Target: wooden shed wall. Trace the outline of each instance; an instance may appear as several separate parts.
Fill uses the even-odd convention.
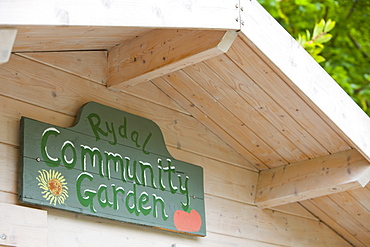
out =
[[[0,66],[0,211],[9,213],[0,215],[0,230],[8,237],[1,243],[13,246],[128,246],[192,246],[350,246],[345,240],[309,213],[300,204],[294,204],[274,210],[257,208],[253,203],[258,175],[256,172],[239,165],[246,161],[232,149],[150,82],[142,83],[123,92],[109,91],[102,83],[106,75],[106,51],[78,52],[13,54],[9,62]],[[177,234],[139,226],[49,209],[36,210],[17,206],[17,178],[19,158],[19,119],[24,116],[63,127],[72,126],[79,107],[90,101],[94,101],[153,120],[161,127],[170,153],[177,159],[204,167],[207,228],[207,236],[203,238]],[[38,229],[40,240],[18,236]],[[27,220],[13,220],[20,211],[27,215]],[[58,57],[58,61],[69,61],[56,64],[52,58]],[[35,227],[30,222],[43,222]]]

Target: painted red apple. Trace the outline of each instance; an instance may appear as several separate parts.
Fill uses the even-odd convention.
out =
[[[195,232],[199,231],[202,224],[202,220],[200,215],[196,210],[192,209],[190,213],[180,210],[176,210],[174,214],[174,224],[177,229],[177,230],[187,232]]]

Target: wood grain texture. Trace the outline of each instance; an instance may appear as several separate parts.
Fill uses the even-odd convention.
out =
[[[253,205],[254,201],[258,176],[258,172],[253,172],[247,169],[236,166],[233,166],[210,158],[187,152],[182,150],[173,148],[169,148],[170,153],[181,160],[192,163],[203,167],[204,171],[205,189],[205,193],[209,195],[216,195],[223,198],[237,201]]]
[[[48,213],[49,233],[49,244],[56,247],[68,246],[77,247],[91,246],[93,237],[94,244],[99,246],[104,245],[110,245],[119,247],[128,246],[147,246],[151,247],[166,246],[171,246],[175,244],[192,247],[205,246],[228,247],[237,247],[247,246],[266,247],[283,246],[262,241],[258,241],[251,239],[241,238],[212,232],[208,232],[206,238],[196,238],[189,236],[182,236],[181,238],[176,234],[153,229],[145,228],[139,226],[124,224],[112,224],[112,222],[102,219],[101,220],[81,215],[75,215],[62,212],[52,211]],[[79,233],[79,229],[84,229],[84,234]]]
[[[256,204],[261,207],[272,207],[289,203],[336,193],[352,189],[364,187],[368,182],[370,167],[368,162],[360,153],[355,150],[350,150],[292,164],[271,169],[260,173],[256,197]]]
[[[216,133],[219,137],[230,145],[235,149],[238,154],[245,158],[245,162],[240,163],[235,165],[246,167],[252,170],[254,170],[266,168],[266,166],[252,154],[247,150],[245,148],[242,144],[237,141],[226,132],[215,122],[206,115],[188,99],[180,92],[173,87],[168,81],[162,78],[157,78],[151,81],[172,99],[180,105],[185,109],[192,115],[196,117],[204,125],[208,128],[214,133]]]
[[[350,233],[346,228],[345,225],[341,224],[341,223],[336,221],[336,217],[332,217],[331,214],[333,213],[330,208],[326,207],[322,207],[322,203],[321,205],[317,204],[312,200],[306,200],[299,203],[302,205],[313,214],[326,224],[330,226],[337,234],[341,236],[354,246],[365,247],[367,246],[357,238],[357,235],[355,236]],[[327,212],[325,211],[330,210]]]
[[[296,203],[291,203],[271,208],[271,210],[275,210],[281,212],[298,216],[307,218],[308,219],[319,221],[320,220],[316,217],[300,204],[298,202]]]
[[[312,202],[319,208],[324,209],[324,213],[331,219],[335,221],[338,225],[332,224],[331,226],[334,230],[340,233],[342,228],[356,239],[356,242],[362,243],[357,246],[369,246],[370,242],[369,236],[370,230],[366,228],[351,215],[343,208],[337,204],[336,204],[329,196],[322,197],[313,199],[312,198]],[[346,238],[350,242],[352,238]]]
[[[369,184],[364,188],[362,188],[354,190],[348,191],[348,192],[353,198],[370,212],[370,195],[369,186],[370,184]]]
[[[81,52],[59,52],[29,53],[20,53],[16,54],[50,66],[67,72],[98,83],[105,84],[107,75],[107,51],[83,51]]]
[[[325,147],[322,146],[306,129],[301,127],[289,110],[280,105],[275,99],[258,84],[258,80],[255,81],[242,71],[240,69],[230,58],[225,55],[221,55],[216,58],[205,61],[205,64],[217,74],[228,86],[234,90],[238,94],[229,102],[232,102],[234,107],[236,107],[247,110],[251,118],[255,118],[261,121],[261,125],[271,128],[270,132],[272,131],[279,132],[293,143],[287,146],[293,151],[295,147],[290,147],[294,144],[298,150],[310,158],[319,157],[328,153]],[[296,151],[290,155],[285,152],[284,158],[291,162],[298,159],[299,157],[293,155]],[[227,86],[223,85],[222,89],[227,91]]]
[[[238,164],[243,164],[247,161],[237,153],[208,129],[207,129],[197,120],[188,115],[182,114],[178,112],[131,95],[120,92],[113,92],[104,86],[62,71],[56,70],[48,66],[40,66],[40,64],[18,56],[13,56],[10,62],[5,64],[0,69],[0,80],[9,82],[2,85],[0,93],[5,96],[12,97],[21,101],[44,107],[50,110],[65,114],[71,116],[75,116],[78,110],[82,105],[91,100],[144,117],[151,119],[158,124],[163,131],[166,143],[171,146],[195,152],[210,157],[217,157],[221,160]]]
[[[239,203],[235,203],[219,198],[207,196],[206,197],[208,231],[213,232],[222,232],[227,235],[237,236],[243,238],[252,238],[256,240],[272,243],[284,246],[315,246],[319,245],[326,246],[351,246],[334,232],[333,232],[325,225],[315,220],[311,220],[300,217],[288,216],[286,214],[269,210],[263,210],[259,208]],[[249,222],[247,225],[243,222]]]
[[[359,201],[355,200],[352,199],[354,198],[350,195],[349,191],[347,192],[335,194],[328,196],[331,199],[345,211],[349,214],[353,216],[354,220],[358,221],[364,228],[369,229],[370,229],[370,213],[367,208],[362,205]],[[368,230],[369,235],[370,234],[370,230]]]
[[[0,240],[0,245],[10,246],[25,247],[44,247],[48,246],[47,241],[47,212],[43,210],[39,210],[10,204],[0,203],[0,232],[5,235],[5,239]]]
[[[39,62],[62,71],[67,72],[104,85],[106,80],[107,72],[107,51],[76,51],[74,52],[43,52],[21,53],[17,53],[18,56],[24,57],[34,61]],[[141,98],[146,101],[150,101],[152,102],[174,110],[182,112],[184,114],[190,114],[168,97],[165,96],[162,91],[150,82],[144,82],[132,87],[121,90],[131,95]]]
[[[126,40],[131,39],[143,33],[150,31],[150,28],[117,27],[85,26],[75,26],[35,25],[22,25],[17,27],[18,33],[14,45],[14,52],[57,51],[72,51],[95,50],[107,50],[116,45],[120,44]]]
[[[259,60],[268,64],[275,73],[290,86],[292,90],[311,106],[315,112],[323,118],[335,132],[339,133],[346,143],[350,143],[355,147],[366,157],[370,160],[370,150],[369,139],[365,137],[370,136],[370,119],[361,109],[330,76],[274,19],[266,11],[257,1],[241,0],[240,4],[244,7],[245,11],[241,12],[241,19],[244,21],[245,25],[241,27],[242,37],[255,53],[259,54]],[[354,129],[354,125],[359,126]]]
[[[300,97],[273,69],[260,58],[258,54],[240,38],[235,41],[233,46],[228,51],[227,56],[237,65],[264,91],[269,95],[273,95],[274,101],[293,117],[298,124],[304,129],[323,147],[327,150],[327,153],[335,153],[341,151],[348,150],[350,147],[320,116],[312,108],[307,106],[305,100]],[[316,127],[320,125],[320,129]]]
[[[163,30],[154,30],[132,39],[110,49],[108,55],[108,64],[109,74],[107,82],[107,86],[116,89],[122,89],[133,86],[140,82],[149,80],[180,69],[192,64],[199,62],[226,52],[237,36],[236,32],[229,31],[225,32],[221,31],[183,30],[161,29]]]
[[[185,68],[184,72],[195,81],[206,92],[213,98],[217,100],[225,109],[234,116],[229,116],[213,106],[210,110],[226,116],[225,118],[235,121],[234,125],[239,125],[247,127],[242,129],[243,135],[233,132],[231,128],[227,128],[229,132],[236,139],[241,138],[245,138],[244,146],[259,159],[263,161],[267,166],[272,167],[304,159],[307,157],[288,138],[276,129],[276,127],[269,122],[255,109],[244,100],[240,96],[234,89],[225,84],[223,73],[219,70],[216,72],[212,71],[206,64],[202,63]],[[232,75],[237,75],[243,72],[236,68],[236,70],[231,70]],[[216,117],[212,116],[208,113],[211,118],[216,119]],[[223,67],[222,63],[218,64]]]

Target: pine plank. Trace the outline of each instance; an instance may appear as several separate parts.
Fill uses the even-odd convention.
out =
[[[78,51],[74,52],[61,52],[23,53],[16,54],[33,60],[67,72],[98,83],[103,84],[106,82],[107,72],[107,51]]]
[[[55,68],[104,85],[106,81],[107,73],[107,51],[76,51],[74,52],[43,52],[21,53],[15,53],[18,55],[50,66]],[[181,112],[185,114],[189,114],[186,111],[175,103],[168,97],[164,97],[162,92],[151,83],[149,82],[142,82],[133,87],[125,88],[123,91],[135,96],[143,98],[145,100],[149,100],[161,105]]]
[[[204,189],[206,194],[212,195],[253,205],[255,196],[258,173],[242,168],[228,164],[206,157],[173,148],[169,148],[170,153],[172,154],[178,159],[197,165],[202,166],[204,170]]]
[[[352,146],[357,148],[370,161],[370,148],[368,136],[370,136],[370,118],[314,59],[296,42],[272,16],[268,14],[264,8],[256,1],[241,0],[240,4],[247,10],[241,12],[241,18],[245,24],[241,26],[241,32],[246,41],[259,56],[258,60],[266,62],[292,89],[306,101],[318,115],[322,117],[334,131],[348,143]],[[249,53],[245,49],[243,53]]]
[[[82,247],[94,245],[99,246],[115,246],[119,247],[128,246],[147,246],[151,247],[168,246],[175,244],[178,246],[186,246],[193,247],[204,246],[227,247],[242,247],[246,246],[265,247],[283,246],[264,242],[257,241],[252,239],[240,238],[211,232],[207,232],[207,236],[203,238],[196,238],[158,230],[136,225],[114,222],[90,217],[78,214],[72,214],[65,212],[57,212],[53,210],[48,211],[49,246],[60,247],[68,246],[75,247]]]
[[[303,128],[295,120],[291,115],[291,113],[287,111],[276,102],[272,96],[268,94],[256,83],[247,75],[232,61],[225,55],[221,55],[217,57],[206,61],[205,64],[211,68],[220,78],[239,94],[242,100],[248,103],[255,112],[253,115],[254,117],[258,113],[268,121],[275,127],[275,131],[279,131],[295,145],[309,158],[319,157],[329,153],[329,152]],[[245,104],[243,101],[240,104]]]
[[[356,150],[352,149],[334,154],[328,155],[275,168],[260,172],[260,174],[257,188],[256,203],[258,206],[267,208],[316,197],[333,194],[344,191],[364,187],[369,181],[370,173],[369,162]]]
[[[0,129],[0,142],[1,142],[16,146],[19,146],[19,123],[21,116],[25,116],[31,118],[37,119],[40,121],[57,125],[63,127],[68,127],[73,125],[75,118],[67,115],[48,110],[44,108],[40,107],[36,107],[32,105],[7,97],[1,96],[4,86],[0,91],[0,126],[3,126]]]
[[[311,200],[304,200],[306,201],[301,201],[300,204],[302,205],[313,214],[317,217],[323,222],[327,225],[331,227],[339,236],[341,236],[353,245],[355,246],[362,247],[366,247],[365,245],[349,232],[347,230],[344,226],[340,224],[333,217],[324,210],[327,210],[327,207],[321,208],[320,206],[316,205],[316,203]]]
[[[298,147],[294,144],[260,114],[249,104],[241,98],[239,94],[232,88],[227,85],[220,77],[219,72],[215,73],[206,65],[204,63],[200,63],[183,69],[185,73],[191,77],[195,81],[209,94],[213,96],[218,102],[234,115],[236,119],[240,121],[249,128],[248,133],[254,133],[262,140],[260,141],[266,143],[280,155],[285,163],[290,163],[307,158]],[[259,157],[261,148],[263,148],[261,144],[249,145],[248,149]],[[276,166],[281,164],[280,160],[271,160],[269,164],[270,167]],[[238,68],[230,73],[234,74],[243,73]],[[256,140],[253,134],[248,140]]]
[[[19,149],[12,146],[1,143],[0,144],[0,190],[4,192],[17,194],[18,184],[18,170],[19,164],[18,166],[19,154]]]
[[[362,226],[368,230],[368,234],[370,234],[370,211],[367,209],[350,195],[350,193],[346,192],[336,194],[328,196],[345,211],[350,215],[351,215],[353,219],[358,221]]]
[[[72,116],[76,115],[78,110],[81,106],[89,101],[94,101],[153,120],[159,125],[164,135],[167,145],[191,151],[228,162],[238,164],[244,164],[246,161],[231,148],[195,119],[191,117],[134,96],[120,92],[113,92],[104,86],[64,72],[52,68],[18,56],[13,56],[10,61],[0,68],[0,80],[7,81],[0,90],[0,94],[9,97],[54,111]]]
[[[241,38],[235,40],[234,44],[228,51],[227,56],[236,64],[257,84],[269,95],[274,95],[274,100],[299,123],[299,125],[309,133],[316,140],[331,153],[347,150],[351,147],[339,136],[337,132],[332,129],[313,109],[309,107],[305,101],[283,81],[281,77],[264,62],[260,58]],[[320,125],[320,129],[316,127]]]
[[[190,101],[174,88],[168,82],[162,78],[157,78],[152,80],[153,83],[165,93],[185,109],[193,116],[195,117],[214,133],[216,133],[223,140],[233,147],[236,151],[240,155],[245,158],[245,162],[236,165],[248,168],[252,170],[257,170],[256,168],[262,169],[266,169],[267,167],[244,147],[226,132],[216,123],[196,107],[194,107],[193,103]]]
[[[347,192],[364,207],[370,212],[370,195],[369,184],[368,183],[367,187],[353,190]]]
[[[318,221],[320,220],[302,206],[301,204],[297,203],[291,203],[289,204],[278,206],[271,208],[271,210],[273,210],[288,214],[290,214],[306,218],[311,220],[315,220]]]
[[[140,98],[146,101],[150,101],[166,108],[172,109],[186,115],[191,115],[188,111],[181,106],[164,92],[153,83],[154,82],[148,81],[144,81],[140,83],[139,83],[134,87],[129,87],[122,90],[121,91],[126,93]]]
[[[30,247],[40,247],[47,246],[47,212],[42,210],[2,203],[0,203],[0,232],[6,236],[5,240],[0,240],[0,244],[5,244],[5,246]]]
[[[121,43],[125,40],[134,38],[135,36],[149,31],[149,28],[117,27],[112,26],[108,28],[99,26],[77,26],[33,25],[31,26],[29,24],[25,25],[17,26],[18,34],[14,46],[14,52],[24,52],[47,51],[61,51],[102,50],[106,50],[116,45]]]
[[[0,203],[14,204],[15,206],[18,202],[18,195],[16,194],[7,192],[0,190]]]
[[[116,89],[123,89],[127,87],[133,86],[140,82],[149,80],[180,69],[194,63],[199,62],[226,52],[238,34],[232,31],[220,31],[214,30],[210,31],[200,30],[185,30],[157,29],[132,39],[110,49],[108,55],[108,67],[109,73],[107,81],[107,86]]]
[[[190,77],[182,71],[178,71],[163,77],[168,83],[185,97],[189,101],[205,115],[218,124],[221,128],[232,136],[236,140],[245,147],[245,149],[254,155],[265,164],[273,163],[277,161],[281,161],[284,159],[278,154],[265,142],[258,136],[244,123],[238,119],[227,109],[210,94],[203,89]],[[193,88],[197,88],[196,92]]]
[[[340,225],[346,229],[352,236],[357,238],[364,246],[370,246],[370,240],[369,236],[370,230],[365,228],[363,225],[356,220],[348,213],[336,203],[328,196],[323,197],[317,198],[312,199],[312,201],[315,205],[323,210],[326,214]]]
[[[245,204],[232,202],[224,199],[208,196],[206,196],[206,209],[207,215],[208,231],[217,233],[221,232],[224,234],[244,238],[252,238],[257,240],[284,246],[350,246],[347,242],[340,237],[333,231],[325,225],[317,221],[269,210],[263,210],[254,206],[250,206]]]
[[[146,227],[132,225],[112,222],[102,219],[91,218],[87,216],[70,214],[66,212],[56,212],[49,210],[48,218],[49,226],[49,245],[56,246],[63,246],[67,243],[71,246],[87,246],[91,241],[91,236],[94,236],[94,243],[99,245],[111,243],[116,246],[138,245],[153,246],[168,246],[175,244],[190,246],[307,246],[351,246],[325,225],[319,222],[301,218],[267,210],[261,210],[255,207],[227,200],[209,196],[206,202],[208,208],[207,223],[209,227],[208,233],[205,238],[195,238],[187,236],[181,236],[181,239],[177,234],[154,230]],[[79,233],[78,229],[84,229],[83,233]],[[99,223],[99,228],[94,227],[96,223]],[[62,234],[66,236],[61,239]],[[145,235],[145,240],[141,237]],[[98,236],[106,236],[101,238]]]

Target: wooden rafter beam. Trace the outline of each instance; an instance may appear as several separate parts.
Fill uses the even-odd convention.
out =
[[[370,181],[370,163],[357,151],[353,149],[334,154],[296,163],[278,167],[260,172],[255,202],[259,207],[268,208],[294,202],[340,192],[347,190],[363,187]]]
[[[17,32],[17,29],[7,28],[0,28],[0,64],[8,62],[13,47]]]
[[[156,78],[163,75],[180,69],[192,64],[197,63],[216,56],[226,52],[234,41],[237,35],[236,31],[200,30],[183,30],[164,29],[160,30],[154,30],[111,49],[108,54],[108,74],[107,87],[118,89],[123,89],[129,86],[132,86],[140,82]]]

